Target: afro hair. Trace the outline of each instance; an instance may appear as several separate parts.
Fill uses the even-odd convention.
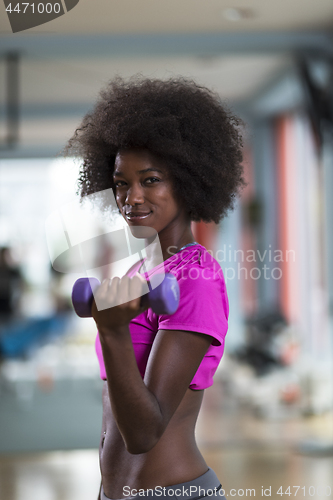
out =
[[[65,154],[79,156],[82,160],[78,182],[80,198],[114,187],[112,177],[117,151],[132,149],[146,149],[166,165],[173,181],[175,197],[182,200],[191,220],[218,223],[234,205],[235,199],[246,184],[243,178],[241,120],[223,106],[218,95],[188,79],[174,78],[167,80],[149,79],[136,76],[127,81],[119,77],[111,81],[101,93],[93,110],[84,117],[80,126],[69,141],[65,149]]]

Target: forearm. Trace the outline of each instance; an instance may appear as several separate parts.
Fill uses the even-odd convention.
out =
[[[134,454],[149,451],[157,442],[166,427],[166,422],[155,395],[147,388],[142,379],[138,369],[128,326],[123,326],[114,331],[100,330],[100,337],[106,370],[110,401],[114,417],[125,444],[129,452]]]

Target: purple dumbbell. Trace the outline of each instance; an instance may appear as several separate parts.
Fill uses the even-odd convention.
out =
[[[178,308],[180,295],[179,286],[176,278],[172,273],[167,273],[164,277],[163,281],[155,288],[148,293],[142,296],[141,301],[148,300],[149,305],[156,314],[166,314],[170,315],[176,312],[177,308]],[[91,309],[93,301],[93,293],[100,285],[99,279],[94,278],[80,278],[74,284],[72,292],[72,301],[75,312],[80,317],[91,317]]]

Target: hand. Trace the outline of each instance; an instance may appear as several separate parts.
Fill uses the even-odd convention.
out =
[[[128,325],[132,319],[140,314],[148,308],[148,304],[141,305],[141,297],[143,293],[143,286],[146,282],[142,276],[137,274],[131,278],[125,275],[121,279],[117,277],[103,280],[102,284],[95,293],[95,299],[92,306],[92,315],[97,325],[99,331],[104,330],[110,332],[115,331],[120,327]]]

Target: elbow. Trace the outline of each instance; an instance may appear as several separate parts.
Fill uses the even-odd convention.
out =
[[[147,422],[136,422],[135,426],[126,429],[122,434],[123,440],[127,451],[132,455],[137,455],[147,453],[153,449],[157,445],[165,430],[168,423],[161,419],[158,421],[151,419]]]
[[[125,441],[125,445],[128,452],[133,455],[143,454],[148,452],[153,449],[159,440],[159,437],[154,437],[150,435],[151,436],[142,436],[141,439],[135,438],[137,439],[132,439]]]

